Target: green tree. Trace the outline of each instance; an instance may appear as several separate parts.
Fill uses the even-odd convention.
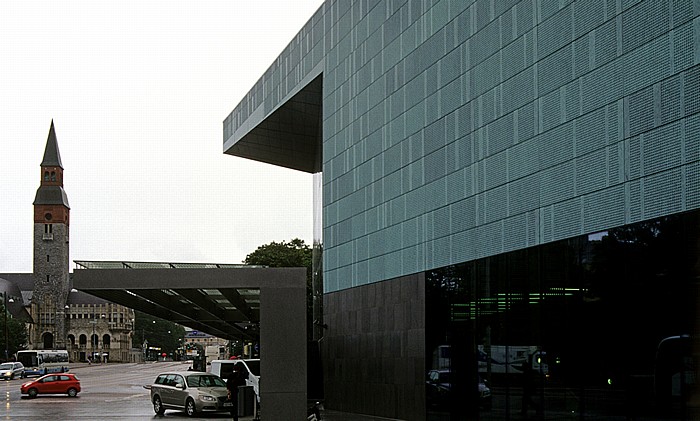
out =
[[[253,252],[247,255],[243,263],[249,265],[262,265],[270,267],[305,267],[307,271],[307,337],[310,341],[312,334],[313,311],[312,288],[312,248],[300,239],[296,238],[288,242],[283,241],[280,243],[274,242],[260,246]]]
[[[10,357],[19,350],[26,348],[27,340],[27,331],[25,323],[19,320],[14,318],[8,313],[7,316],[7,334],[8,342],[7,346],[8,354]],[[5,309],[2,303],[0,301],[0,311],[3,313],[0,316],[0,359],[2,360],[6,359],[4,353],[6,348],[5,337]]]
[[[145,340],[148,340],[148,346],[156,347],[160,347],[162,352],[175,355],[175,351],[181,344],[180,339],[184,339],[184,327],[180,325],[139,311],[135,311],[134,333],[132,339],[132,346],[136,348],[141,348]]]

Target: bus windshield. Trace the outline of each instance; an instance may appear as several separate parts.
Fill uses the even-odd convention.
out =
[[[36,351],[18,351],[17,356],[17,360],[22,363],[25,367],[30,368],[38,366],[38,362],[37,355]]]

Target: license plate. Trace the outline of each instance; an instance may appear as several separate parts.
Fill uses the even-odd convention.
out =
[[[224,402],[223,405],[225,407],[232,407],[233,405],[233,403],[231,402]]]

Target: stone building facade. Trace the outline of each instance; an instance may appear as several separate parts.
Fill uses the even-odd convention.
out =
[[[52,121],[41,166],[41,180],[34,202],[34,254],[32,274],[2,274],[3,278],[13,281],[22,292],[23,300],[28,307],[33,321],[28,327],[28,348],[33,349],[68,349],[71,361],[85,361],[89,358],[95,360],[127,362],[133,360],[130,356],[132,332],[135,314],[133,310],[73,289],[69,268],[69,242],[70,208],[63,184],[63,169],[53,122]]]
[[[69,307],[66,311],[68,332],[67,339],[67,348],[73,361],[84,361],[89,357],[94,360],[126,362],[130,362],[131,341],[134,319],[134,313],[132,309],[84,294],[82,301],[77,296],[75,302],[69,302]]]

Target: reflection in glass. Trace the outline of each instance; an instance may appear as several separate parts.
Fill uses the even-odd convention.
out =
[[[698,211],[628,226],[426,272],[426,388],[427,420],[480,419],[581,419],[589,417],[612,420],[641,419],[700,419],[690,403],[697,395],[696,383],[698,350],[695,337],[697,315],[699,252]]]

